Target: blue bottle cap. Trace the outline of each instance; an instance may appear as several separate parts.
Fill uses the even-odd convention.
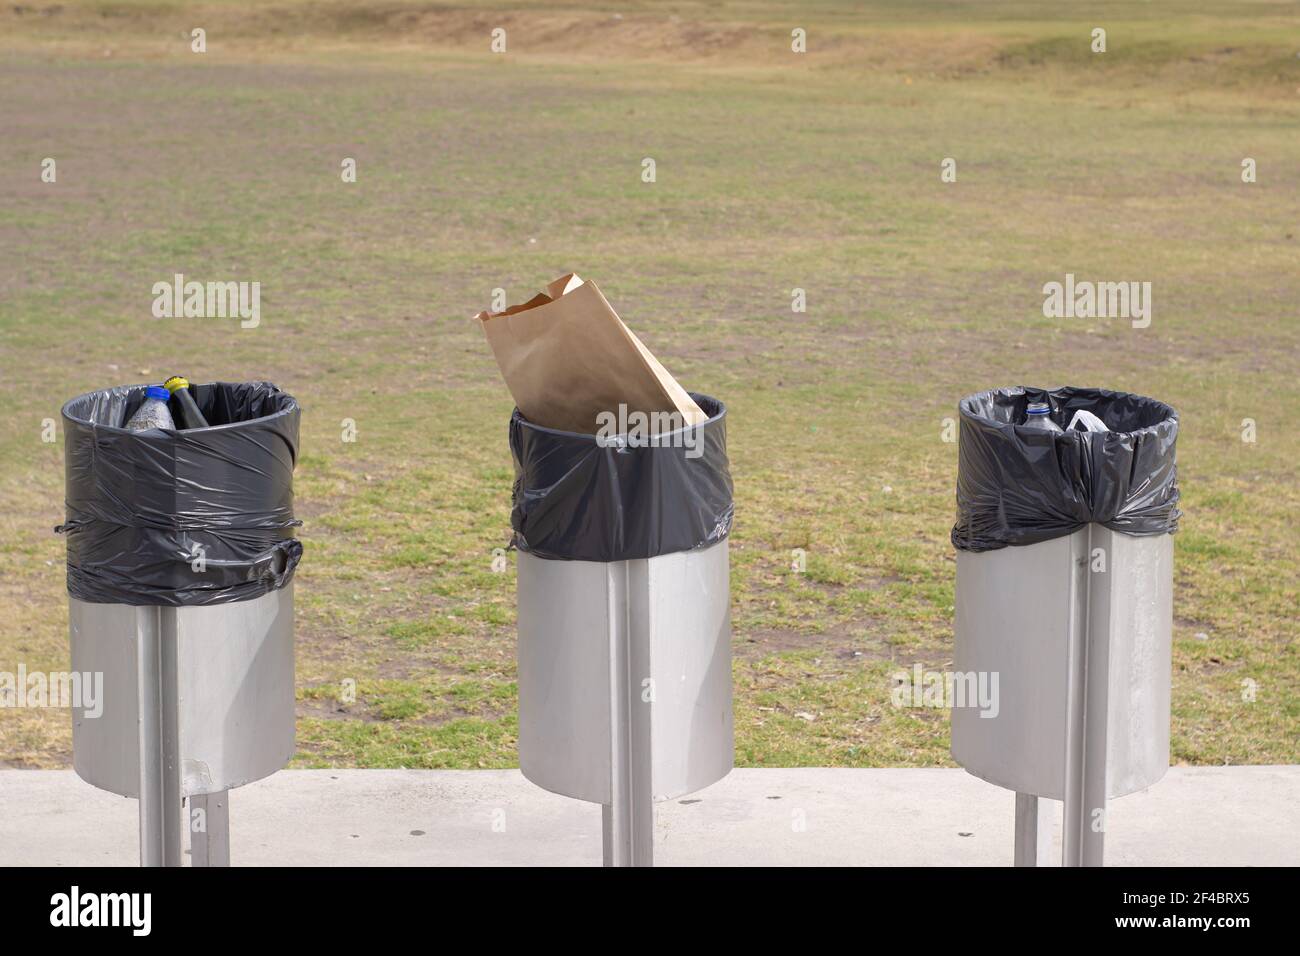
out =
[[[169,400],[170,396],[170,392],[165,387],[159,386],[148,386],[146,390],[146,398],[160,400],[165,402]]]

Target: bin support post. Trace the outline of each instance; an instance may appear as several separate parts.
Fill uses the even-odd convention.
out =
[[[1095,582],[1094,575],[1104,575],[1111,559],[1111,531],[1089,524],[1089,533],[1083,537],[1085,554],[1076,557],[1075,585],[1071,597],[1071,624],[1068,661],[1066,757],[1063,844],[1063,866],[1103,866],[1107,795],[1110,598],[1109,578]],[[1094,572],[1094,551],[1099,553],[1101,563]]]
[[[196,867],[230,867],[229,798],[230,791],[226,790],[215,793],[191,796],[191,866]]]
[[[604,866],[653,866],[653,834],[654,814],[651,776],[650,722],[654,688],[650,686],[647,700],[640,675],[649,675],[648,566],[647,560],[615,562],[608,565],[609,585],[610,740],[611,802],[602,806],[602,842]]]
[[[1015,796],[1015,826],[1014,865],[1018,867],[1030,867],[1049,866],[1052,828],[1051,819],[1040,799],[1036,795],[1017,792]]]
[[[138,717],[140,858],[142,866],[182,866],[184,834],[179,749],[176,616],[174,608],[140,607],[136,609],[136,652]]]

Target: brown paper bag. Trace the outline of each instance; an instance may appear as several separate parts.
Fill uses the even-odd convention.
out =
[[[676,427],[703,423],[708,417],[616,314],[595,284],[570,273],[550,283],[546,292],[501,313],[478,313],[488,340],[509,389],[522,414],[532,423],[560,430],[592,434],[599,430],[598,415],[603,412],[618,415],[620,403],[631,413],[678,412],[683,417]]]

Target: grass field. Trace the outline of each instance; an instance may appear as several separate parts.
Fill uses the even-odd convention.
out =
[[[42,424],[73,394],[180,373],[198,381],[270,378],[305,406],[296,490],[306,554],[298,575],[299,766],[505,767],[515,765],[514,572],[493,573],[491,553],[509,540],[508,395],[473,316],[500,286],[518,303],[567,270],[592,278],[683,385],[727,401],[737,517],[732,543],[737,759],[745,766],[949,766],[947,712],[891,707],[889,674],[917,662],[940,669],[951,659],[955,445],[943,439],[961,395],[1002,384],[1101,386],[1153,395],[1178,408],[1184,520],[1176,539],[1173,759],[1192,764],[1300,762],[1300,655],[1297,651],[1300,359],[1300,2],[1220,2],[1119,4],[759,2],[436,5],[395,2],[34,3],[0,9],[0,670],[67,668],[62,521],[63,440],[42,442]],[[1041,286],[1070,272],[1082,279],[1153,282],[1153,322],[1043,318]],[[151,318],[152,284],[179,271],[191,278],[261,282],[262,321]],[[0,766],[57,767],[71,762],[67,711],[0,710]],[[807,54],[789,51],[794,27],[807,29]],[[207,53],[190,52],[191,28],[206,29]],[[507,53],[489,52],[494,27],[507,29]],[[807,551],[807,573],[791,573],[792,549]],[[793,288],[806,289],[807,313],[791,312]],[[1107,52],[1090,51],[1093,28],[1106,29]],[[57,160],[57,182],[41,182],[44,157]],[[943,159],[956,159],[957,182],[941,182]],[[1257,161],[1257,183],[1242,183],[1244,158]],[[656,159],[656,182],[641,182],[643,158]],[[357,160],[357,182],[339,176],[346,157]],[[357,422],[357,441],[342,441],[344,418]],[[357,681],[357,701],[340,699],[346,678]]]

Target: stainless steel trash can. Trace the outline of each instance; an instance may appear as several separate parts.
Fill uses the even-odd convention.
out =
[[[295,724],[293,574],[302,548],[292,535],[292,470],[297,451],[298,403],[268,383],[217,384],[192,388],[212,427],[183,431],[130,432],[120,428],[144,387],[112,389],[79,397],[65,405],[68,522],[60,529],[68,535],[69,630],[73,670],[103,675],[104,692],[95,712],[73,710],[74,768],[87,783],[139,801],[141,860],[144,865],[181,865],[187,831],[194,865],[229,864],[229,790],[276,772],[293,756]]]
[[[704,549],[624,562],[551,561],[520,553],[518,564],[518,611],[519,760],[526,778],[550,791],[605,806],[607,864],[630,849],[616,846],[635,836],[645,842],[652,834],[651,804],[702,789],[728,775],[734,764],[728,546],[725,540]],[[630,826],[614,833],[616,808],[630,806]],[[648,862],[653,847],[645,844],[631,849],[632,858]]]
[[[699,435],[702,453],[692,460],[667,443],[656,447],[602,447],[593,436],[538,429],[514,414],[511,443],[518,473],[513,518],[518,556],[519,765],[527,779],[550,791],[602,805],[605,865],[651,865],[653,858],[653,804],[701,789],[724,777],[734,765],[728,543],[732,506],[721,402],[693,395],[711,417]]]
[[[962,401],[962,468],[970,473],[959,477],[954,656],[955,675],[980,677],[998,689],[996,706],[952,706],[952,757],[971,774],[1016,792],[1016,864],[1045,864],[1049,831],[1039,798],[1064,801],[1063,858],[1067,865],[1102,865],[1107,800],[1149,787],[1161,779],[1169,763],[1172,607],[1173,532],[1178,518],[1174,455],[1177,421],[1172,409],[1148,399],[1097,390],[1018,390],[983,393]],[[1111,432],[1019,432],[1020,403],[1050,397],[1059,416],[1082,407],[1096,411],[1113,426]]]

